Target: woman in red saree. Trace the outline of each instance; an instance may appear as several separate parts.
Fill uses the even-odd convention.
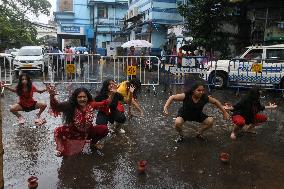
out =
[[[61,111],[63,114],[63,125],[55,128],[54,132],[54,136],[56,144],[56,156],[67,156],[75,154],[81,152],[86,140],[91,140],[91,147],[97,143],[101,139],[108,135],[108,129],[107,125],[93,125],[94,114],[94,110],[100,108],[108,106],[108,99],[100,102],[93,101],[90,92],[85,88],[78,88],[73,92],[68,101],[62,102],[58,102],[55,97],[55,87],[48,86],[48,91],[50,95],[50,103],[51,109],[55,116],[59,115]]]

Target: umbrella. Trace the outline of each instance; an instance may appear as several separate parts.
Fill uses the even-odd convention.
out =
[[[122,45],[121,46],[121,47],[126,48],[134,46],[135,47],[152,47],[152,44],[145,40],[132,40],[127,42],[126,42]]]

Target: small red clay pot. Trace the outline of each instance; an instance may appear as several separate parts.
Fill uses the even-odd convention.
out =
[[[224,163],[225,163],[229,162],[230,158],[230,155],[227,153],[223,152],[221,153],[220,154],[219,159]]]
[[[147,161],[145,160],[142,160],[138,161],[138,170],[139,174],[144,174],[145,172],[145,168],[147,164]]]
[[[36,189],[38,186],[38,178],[34,176],[32,176],[27,180],[28,182],[28,188],[31,189]]]

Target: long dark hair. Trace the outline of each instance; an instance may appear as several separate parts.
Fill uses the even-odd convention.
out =
[[[106,79],[103,83],[101,89],[98,94],[95,98],[95,102],[96,101],[100,102],[101,101],[109,98],[109,91],[108,87],[109,87],[111,81],[114,81],[111,79]]]
[[[32,82],[29,75],[25,73],[22,73],[19,77],[18,83],[16,88],[16,92],[18,96],[21,96],[23,93],[23,89],[22,78],[25,77],[27,78],[27,88],[28,92],[30,92],[32,88]]]
[[[192,86],[188,91],[188,92],[190,95],[191,96],[192,96],[194,92],[199,86],[203,86],[204,88],[204,84],[201,82],[196,82],[196,83],[192,85]]]
[[[137,98],[137,94],[141,91],[141,83],[139,79],[135,78],[134,78],[130,80],[129,83],[129,84],[134,86],[135,88],[134,92],[133,93],[134,98]]]
[[[256,87],[251,88],[245,96],[244,96],[243,100],[247,102],[248,103],[255,103],[259,101],[260,100],[261,92],[261,88],[258,86],[254,86]]]
[[[63,113],[63,121],[67,124],[69,124],[73,122],[74,117],[75,113],[75,109],[78,108],[78,103],[77,98],[79,94],[79,93],[83,92],[87,95],[88,101],[88,103],[92,101],[92,96],[91,94],[86,88],[82,87],[75,89],[75,90],[71,95],[69,99],[67,104],[68,104],[64,112]]]
[[[109,91],[108,87],[109,87],[111,81],[114,81],[111,79],[107,79],[103,82],[102,87],[98,95],[100,96],[104,96],[108,95]]]

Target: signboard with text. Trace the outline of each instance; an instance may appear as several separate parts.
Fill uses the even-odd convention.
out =
[[[61,32],[68,33],[80,33],[80,27],[76,26],[61,26]]]

